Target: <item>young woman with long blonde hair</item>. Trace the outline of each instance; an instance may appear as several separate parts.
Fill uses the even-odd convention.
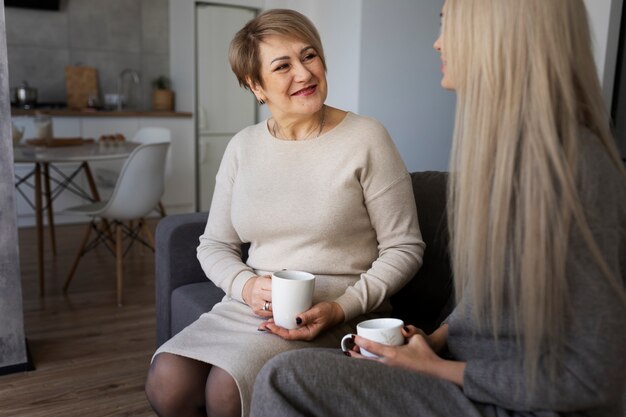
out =
[[[409,343],[399,347],[384,346],[357,336],[355,344],[382,357],[369,361],[349,359],[327,351],[318,350],[279,355],[263,369],[255,385],[253,408],[255,416],[308,415],[522,416],[623,416],[622,401],[626,378],[626,174],[611,135],[594,64],[585,6],[582,0],[447,0],[442,13],[442,32],[434,47],[442,55],[443,87],[457,92],[457,106],[448,203],[453,268],[458,305],[442,327],[428,336],[412,326],[406,334]],[[357,347],[349,356],[362,358]],[[325,381],[333,381],[332,388],[322,388]]]

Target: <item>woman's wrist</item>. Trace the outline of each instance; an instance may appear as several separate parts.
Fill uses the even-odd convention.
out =
[[[423,371],[427,374],[438,378],[449,381],[461,387],[463,387],[464,374],[466,363],[462,362],[443,359],[439,357],[429,362]]]
[[[241,295],[243,302],[247,305],[249,305],[249,303],[251,296],[251,292],[254,285],[254,281],[256,280],[257,276],[253,276],[247,280],[243,287]]]
[[[337,325],[343,323],[345,320],[345,313],[342,307],[338,303],[333,301],[334,302],[330,302],[330,304],[332,308],[332,326]]]
[[[433,350],[437,353],[441,352],[447,346],[448,326],[447,324],[444,324],[428,336],[428,340]]]

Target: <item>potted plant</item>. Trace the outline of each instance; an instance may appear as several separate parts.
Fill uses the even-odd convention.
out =
[[[151,82],[153,87],[152,104],[153,110],[158,111],[174,111],[174,92],[170,88],[171,83],[169,78],[165,76],[160,76]]]

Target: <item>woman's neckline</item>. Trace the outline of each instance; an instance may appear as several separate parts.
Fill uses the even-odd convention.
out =
[[[341,127],[345,123],[348,118],[352,117],[353,113],[350,111],[346,111],[341,120],[334,126],[330,130],[323,132],[318,136],[309,139],[303,140],[290,140],[277,138],[272,135],[269,123],[270,118],[268,118],[263,122],[265,135],[272,141],[276,143],[296,144],[313,143],[317,143],[324,139],[329,135],[335,133],[337,129]]]

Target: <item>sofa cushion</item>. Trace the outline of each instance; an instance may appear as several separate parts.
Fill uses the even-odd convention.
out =
[[[185,285],[177,288],[172,292],[171,299],[171,335],[175,335],[188,325],[195,321],[200,315],[210,310],[215,303],[220,302],[224,295],[223,291],[216,291],[215,285],[207,279],[206,281]]]

